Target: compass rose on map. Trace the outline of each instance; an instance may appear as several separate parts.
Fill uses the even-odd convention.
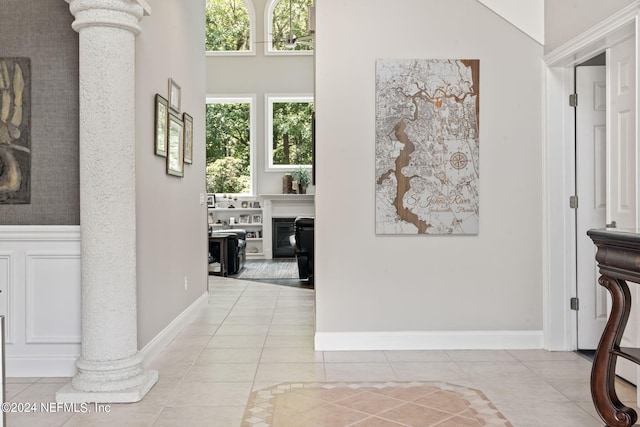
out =
[[[459,170],[463,169],[467,166],[468,162],[468,158],[467,157],[464,153],[460,152],[456,152],[451,155],[450,159],[450,163],[453,168]]]

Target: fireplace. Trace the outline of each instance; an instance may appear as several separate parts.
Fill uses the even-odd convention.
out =
[[[294,234],[294,224],[295,218],[272,218],[272,254],[273,258],[292,258],[295,256],[293,247],[291,245],[289,237]]]

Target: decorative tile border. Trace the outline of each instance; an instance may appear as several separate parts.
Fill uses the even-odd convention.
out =
[[[470,425],[488,426],[513,427],[511,423],[504,417],[480,390],[444,382],[377,382],[295,383],[285,383],[255,391],[251,394],[244,416],[242,427],[274,427],[273,420],[277,410],[276,403],[277,397],[291,393],[298,393],[303,394],[312,391],[320,391],[331,397],[332,391],[339,395],[349,390],[382,392],[386,395],[390,395],[394,392],[398,392],[396,398],[403,403],[413,403],[422,406],[439,409],[434,405],[425,405],[424,400],[428,400],[428,396],[440,392],[446,392],[453,393],[467,404],[467,409],[457,413],[450,413],[452,417],[461,417],[470,422]],[[423,396],[419,399],[397,397],[402,394],[403,389],[407,391],[424,389]],[[340,401],[344,397],[330,398],[321,397],[319,400],[340,405]],[[369,414],[369,416],[385,419],[384,412],[377,415]],[[440,425],[444,420],[439,420],[432,425]],[[421,400],[417,404],[414,400]]]

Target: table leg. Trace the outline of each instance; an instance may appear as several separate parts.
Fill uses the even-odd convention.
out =
[[[602,275],[599,280],[599,284],[609,290],[612,298],[612,310],[597,349],[591,372],[591,388],[592,396],[597,412],[605,422],[607,427],[630,427],[637,421],[637,415],[635,411],[621,403],[615,391],[615,372],[617,356],[616,352],[619,348],[623,333],[627,323],[631,306],[631,298],[628,286],[624,280]]]

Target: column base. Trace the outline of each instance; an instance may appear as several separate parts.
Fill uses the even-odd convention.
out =
[[[61,403],[132,403],[140,401],[151,389],[156,383],[158,379],[158,371],[152,370],[144,370],[140,375],[142,381],[138,385],[124,390],[100,391],[89,392],[75,389],[71,383],[68,384],[56,392],[56,402]]]

